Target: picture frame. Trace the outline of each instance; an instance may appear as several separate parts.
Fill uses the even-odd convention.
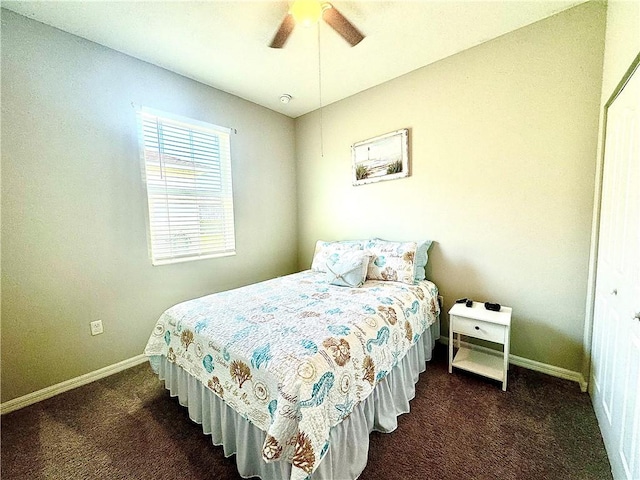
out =
[[[409,176],[409,154],[408,141],[409,133],[408,129],[401,129],[352,144],[352,182],[354,186],[401,178]]]

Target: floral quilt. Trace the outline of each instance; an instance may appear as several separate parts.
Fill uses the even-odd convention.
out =
[[[385,281],[367,281],[358,289],[327,284],[324,273],[305,271],[283,277],[181,303],[167,310],[157,322],[145,350],[153,366],[157,366],[158,356],[165,356],[200,381],[242,416],[267,433],[262,453],[265,462],[286,460],[293,465],[291,480],[305,479],[314,471],[328,449],[330,429],[347,417],[355,406],[370,395],[375,386],[403,357],[420,336],[438,317],[437,287],[429,281],[419,281],[414,285]]]

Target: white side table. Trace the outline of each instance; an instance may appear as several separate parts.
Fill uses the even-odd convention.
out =
[[[455,304],[449,311],[450,318],[449,335],[449,373],[452,373],[454,367],[469,371],[502,382],[502,390],[506,392],[510,341],[510,329],[512,308],[503,306],[499,312],[486,310],[483,303],[474,302],[472,307],[468,307],[463,303]],[[502,356],[488,353],[479,350],[461,346],[460,335],[468,336],[503,345]],[[454,359],[454,333],[455,335],[457,352]]]

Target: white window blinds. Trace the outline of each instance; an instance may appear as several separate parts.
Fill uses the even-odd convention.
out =
[[[142,149],[144,172],[148,201],[149,238],[151,258],[154,265],[235,254],[235,242],[230,150],[230,129],[193,120],[181,118],[143,108],[138,111],[140,144]]]

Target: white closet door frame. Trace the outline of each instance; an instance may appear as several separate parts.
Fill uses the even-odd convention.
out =
[[[640,52],[605,105],[595,197],[587,313],[585,324],[585,371],[589,371],[589,390],[603,435],[615,478],[635,479],[640,476],[640,399],[637,395],[640,384],[640,362],[638,355],[640,344],[640,327],[630,319],[637,308],[639,277],[636,239],[640,238],[633,220],[629,230],[624,218],[635,219],[637,215],[637,183],[630,183],[638,181],[638,165],[634,161],[637,144],[637,109],[631,108],[628,120],[620,120],[626,104],[616,104],[616,116],[612,117],[616,125],[609,125],[609,109],[624,90],[626,96],[621,102],[632,100],[638,93],[640,78]],[[618,169],[626,165],[625,161],[605,165],[605,159],[616,156],[621,144],[629,148],[630,161],[625,171]],[[611,185],[626,186],[620,190],[626,202],[619,207],[602,203],[611,200]],[[611,237],[610,227],[618,224],[622,218],[622,236]],[[630,269],[623,260],[625,252],[632,254]],[[625,294],[619,298],[617,289],[618,280]],[[628,345],[618,336],[630,333]],[[633,205],[633,210],[615,211],[629,205]],[[629,133],[635,140],[630,143],[626,141]],[[614,183],[626,178],[625,185]],[[629,245],[619,245],[620,241],[629,241]],[[605,178],[605,174],[614,176]],[[616,328],[611,332],[612,324]],[[605,215],[605,207],[609,213]]]
[[[634,60],[609,98],[603,109],[602,131],[600,137],[600,153],[596,170],[594,201],[589,268],[586,313],[583,340],[583,352],[582,370],[586,383],[584,391],[588,390],[590,379],[590,373],[593,327],[595,304],[595,297],[597,274],[597,266],[601,212],[605,150],[605,142],[607,131],[607,115],[609,108],[631,78],[636,69],[640,68],[640,52]]]

